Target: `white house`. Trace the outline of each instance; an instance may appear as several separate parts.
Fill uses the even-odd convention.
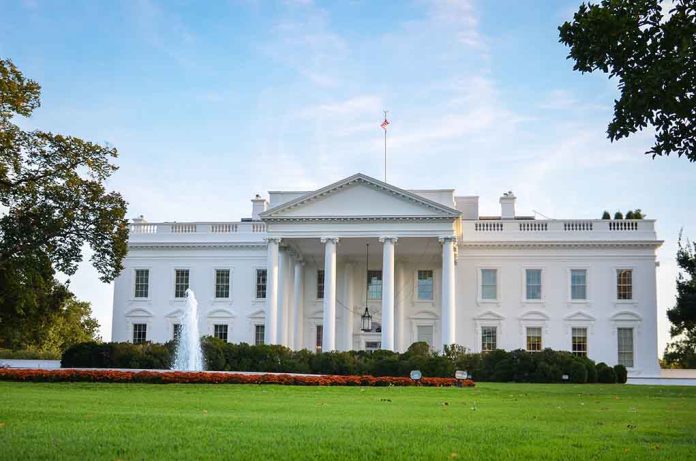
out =
[[[176,335],[186,289],[191,287],[199,298],[200,330],[231,342],[283,344],[294,349],[327,350],[372,349],[406,350],[414,341],[427,341],[435,350],[455,342],[477,352],[498,348],[536,351],[547,348],[572,351],[609,364],[623,363],[635,375],[658,374],[656,302],[656,249],[662,244],[656,237],[653,220],[540,220],[515,214],[515,196],[508,192],[500,198],[501,216],[479,217],[477,196],[456,196],[453,189],[405,190],[359,173],[320,189],[307,192],[271,191],[268,198],[254,197],[252,217],[239,222],[149,223],[142,218],[132,221],[125,268],[114,285],[113,340],[167,342]],[[362,330],[365,307],[373,318],[370,331]]]

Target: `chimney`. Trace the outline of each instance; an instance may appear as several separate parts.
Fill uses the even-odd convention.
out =
[[[499,201],[501,205],[501,219],[515,219],[515,206],[516,198],[511,190],[508,192],[503,194]]]
[[[137,224],[142,224],[147,223],[147,222],[142,214],[137,217],[132,219],[132,223]]]
[[[259,221],[260,219],[259,214],[267,210],[268,203],[265,198],[262,198],[258,193],[254,196],[256,197],[251,200],[253,205],[252,208],[252,221]]]

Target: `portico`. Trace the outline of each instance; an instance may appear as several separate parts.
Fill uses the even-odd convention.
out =
[[[280,203],[259,215],[267,226],[267,261],[266,342],[285,345],[295,349],[315,347],[324,351],[375,348],[401,351],[418,338],[419,331],[433,342],[438,337],[435,347],[455,343],[455,299],[454,280],[456,237],[456,219],[460,213],[454,208],[362,175],[355,175],[330,186]],[[362,331],[359,326],[361,314],[366,306],[375,318],[374,331]],[[420,285],[427,295],[415,293]]]

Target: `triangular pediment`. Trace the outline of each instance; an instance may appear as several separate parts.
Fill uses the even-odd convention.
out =
[[[280,220],[350,218],[360,219],[369,218],[388,219],[392,218],[453,219],[461,213],[457,210],[362,174],[357,174],[313,192],[306,193],[295,199],[261,213],[261,219],[268,222]]]
[[[520,316],[520,320],[531,321],[549,321],[549,316],[545,313],[541,311],[535,310],[531,310],[533,311],[528,311],[524,313],[524,314]]]
[[[474,320],[483,321],[501,321],[505,319],[506,318],[502,315],[497,313],[489,310],[489,311],[484,312],[474,318]]]
[[[578,311],[565,317],[564,320],[571,322],[575,321],[576,322],[592,322],[596,320],[595,317],[591,316],[591,315],[581,311]]]

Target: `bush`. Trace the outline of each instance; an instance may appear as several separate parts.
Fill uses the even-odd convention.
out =
[[[601,383],[607,383],[612,384],[616,383],[616,375],[613,368],[609,367],[606,363],[601,362],[596,365],[598,382]]]
[[[627,370],[625,366],[620,364],[616,364],[613,368],[616,378],[616,382],[621,384],[625,384],[627,381]]]
[[[571,363],[570,368],[568,374],[570,382],[579,384],[583,384],[588,382],[588,370],[585,364],[580,361],[576,361]]]
[[[88,342],[74,345],[68,348],[63,354],[61,361],[61,367],[66,368],[80,367],[85,368],[129,368],[152,369],[170,369],[172,362],[172,345],[146,343],[142,344],[122,343],[102,343]]]
[[[41,351],[26,349],[16,350],[0,348],[0,359],[36,360],[58,360],[61,358],[60,354],[52,351]]]

